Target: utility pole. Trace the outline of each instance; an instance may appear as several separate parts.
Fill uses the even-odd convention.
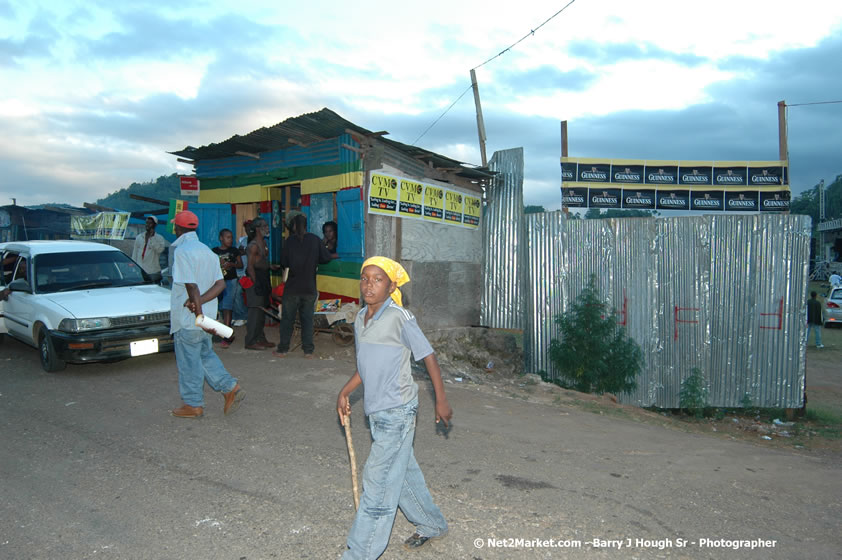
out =
[[[565,120],[560,122],[561,144],[561,157],[564,158],[568,157],[568,146],[567,125],[567,121]],[[562,211],[566,217],[569,213],[569,208],[562,204]],[[562,178],[562,189],[563,187],[563,176]],[[563,199],[563,190],[562,192],[562,201]]]
[[[478,133],[482,164],[483,168],[487,166],[486,146],[486,136],[477,81],[476,76],[475,69],[471,69],[470,73],[476,109]]]
[[[779,159],[785,162],[788,158],[787,133],[786,112],[786,105],[785,100],[782,100],[777,103],[778,109],[779,139]]]

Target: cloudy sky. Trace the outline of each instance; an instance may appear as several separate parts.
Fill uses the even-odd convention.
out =
[[[411,144],[469,87],[469,72],[537,27],[570,1],[491,2],[427,0],[421,4],[363,0],[355,2],[217,1],[0,0],[0,205],[62,202],[80,206],[133,183],[193,170],[166,152],[213,143],[325,107],[370,130],[388,130],[392,139]],[[568,8],[509,51],[477,69],[489,151],[523,146],[526,160],[525,203],[560,208],[560,121],[567,120],[570,156],[643,159],[773,160],[778,158],[777,101],[798,104],[842,100],[842,1],[712,0],[701,2],[658,0],[575,0]],[[788,108],[791,183],[794,194],[842,174],[842,102]],[[469,91],[416,145],[471,164],[480,164],[473,97]]]

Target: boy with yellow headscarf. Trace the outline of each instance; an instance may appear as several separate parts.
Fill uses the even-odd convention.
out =
[[[349,396],[361,383],[364,387],[364,409],[368,416],[373,441],[370,454],[363,471],[363,495],[347,541],[347,548],[342,558],[346,560],[377,558],[386,549],[398,507],[416,528],[415,533],[404,542],[404,547],[411,550],[422,547],[430,540],[443,537],[447,531],[447,523],[438,507],[434,503],[414,455],[413,445],[418,404],[418,388],[411,375],[410,354],[418,361],[423,360],[435,391],[435,420],[448,426],[453,413],[445,395],[440,368],[431,345],[421,331],[413,314],[403,307],[399,287],[409,282],[409,275],[399,263],[385,257],[371,257],[362,264],[360,290],[365,306],[357,315],[354,325],[357,354],[357,370],[340,392],[337,402],[337,411],[342,425],[351,412]]]

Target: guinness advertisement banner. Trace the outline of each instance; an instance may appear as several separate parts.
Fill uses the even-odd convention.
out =
[[[618,163],[614,162],[611,167],[613,183],[630,184],[638,184],[642,185],[644,182],[644,166],[639,164],[630,164]]]
[[[593,188],[589,190],[589,207],[594,208],[620,208],[621,189],[599,189]]]
[[[757,191],[729,191],[725,193],[726,211],[757,211],[759,208]]]
[[[622,207],[628,209],[633,209],[654,210],[656,207],[656,190],[638,190],[624,189],[622,195]]]
[[[787,192],[760,192],[760,211],[770,211],[774,212],[789,211],[790,207],[790,194]]]
[[[578,167],[578,181],[583,182],[610,183],[610,163],[596,163],[590,165],[580,164]]]
[[[652,210],[740,211],[789,212],[790,195],[787,161],[708,161],[622,160],[565,157],[561,159],[562,183],[562,203],[563,207],[622,208]]]
[[[714,185],[729,186],[735,186],[739,187],[747,185],[747,168],[745,167],[727,166],[729,167],[714,167]]]
[[[562,188],[562,205],[568,207],[587,207],[587,202],[588,196],[587,189],[583,188]]]
[[[679,180],[679,184],[696,186],[703,185],[711,185],[712,183],[711,165],[682,165]]]
[[[657,204],[656,208],[659,210],[689,210],[690,208],[689,204],[690,192],[685,190],[658,190],[657,195]]]
[[[691,191],[691,210],[712,211],[720,211],[724,210],[724,193],[721,191]]]

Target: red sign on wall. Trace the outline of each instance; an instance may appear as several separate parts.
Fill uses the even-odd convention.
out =
[[[200,188],[198,178],[194,176],[179,176],[180,180],[181,196],[198,196]]]

